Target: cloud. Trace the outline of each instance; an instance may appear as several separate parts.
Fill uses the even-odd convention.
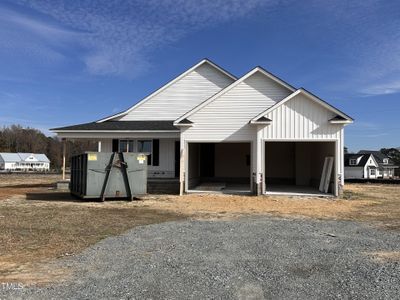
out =
[[[389,81],[376,84],[373,84],[362,89],[360,92],[366,96],[386,95],[390,94],[399,93],[400,91],[400,75],[399,78],[394,80]]]
[[[81,48],[80,56],[88,72],[97,75],[134,76],[143,72],[149,67],[151,54],[155,50],[172,43],[193,32],[222,23],[248,16],[258,8],[276,4],[275,1],[255,0],[242,1],[238,0],[163,0],[133,1],[115,0],[103,1],[100,5],[98,1],[64,1],[58,0],[30,1],[20,0],[19,3],[53,20],[52,24],[44,24],[35,20],[16,19],[19,24],[45,36],[53,36],[57,42],[64,41],[72,43],[78,43]]]

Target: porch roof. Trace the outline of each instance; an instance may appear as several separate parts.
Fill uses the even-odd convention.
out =
[[[50,129],[51,131],[56,132],[64,132],[89,131],[179,131],[179,129],[174,126],[172,121],[163,121],[155,120],[157,121],[148,120],[150,121],[106,121],[101,123],[93,122],[75,125],[69,126]]]

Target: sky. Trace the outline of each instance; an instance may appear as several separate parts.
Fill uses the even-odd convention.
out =
[[[303,87],[355,118],[355,123],[345,128],[345,144],[352,151],[400,146],[400,1],[339,1],[307,0],[301,1],[281,0],[145,0],[139,1],[117,0],[96,1],[58,0],[27,1],[23,0],[1,0],[0,8],[0,125],[19,124],[39,129],[50,136],[49,128],[94,121],[128,108],[202,59],[208,58],[238,77],[259,65],[296,87]]]

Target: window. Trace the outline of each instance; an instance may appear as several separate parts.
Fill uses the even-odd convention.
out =
[[[384,160],[383,158],[383,163],[386,164],[390,163],[389,162],[387,158],[385,158]]]
[[[371,176],[375,176],[376,174],[376,169],[370,169],[370,174]]]
[[[355,159],[350,159],[350,163],[348,164],[353,165],[357,165],[357,160]]]
[[[119,140],[119,152],[134,152],[134,141],[132,140]]]
[[[150,140],[139,140],[138,143],[138,152],[141,152],[150,153],[147,155],[148,159],[148,165],[152,165],[152,141]]]

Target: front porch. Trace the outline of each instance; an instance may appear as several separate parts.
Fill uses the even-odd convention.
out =
[[[65,169],[69,164],[67,160],[68,155],[67,140],[85,140],[96,141],[98,152],[142,152],[148,154],[148,189],[150,193],[179,193],[180,149],[180,131],[172,125],[172,121],[128,121],[124,122],[112,121],[101,123],[96,122],[54,129],[57,134],[63,141],[63,167],[62,180],[66,179]]]

